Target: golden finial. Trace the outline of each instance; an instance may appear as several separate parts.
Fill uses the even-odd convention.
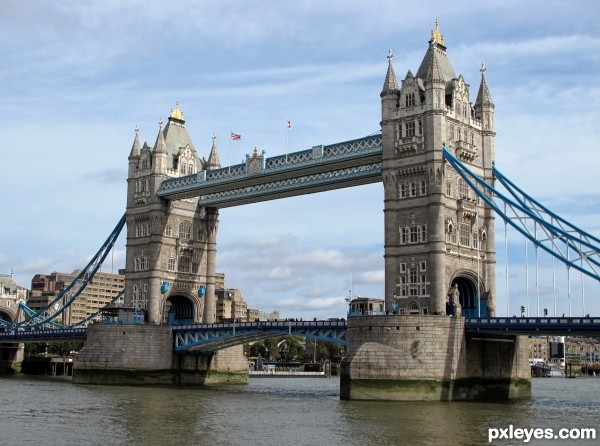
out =
[[[431,30],[431,42],[435,44],[439,44],[444,45],[444,38],[441,34],[439,30],[439,23],[438,18],[436,18],[435,25],[435,30]]]
[[[176,101],[176,106],[173,110],[172,108],[171,111],[170,118],[176,119],[177,120],[184,121],[184,117],[178,106],[178,101]]]

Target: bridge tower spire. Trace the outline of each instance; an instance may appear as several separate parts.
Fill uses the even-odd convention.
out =
[[[489,182],[494,154],[493,107],[483,72],[480,91],[475,107],[470,104],[469,87],[462,75],[456,75],[446,51],[445,41],[436,21],[426,53],[415,75],[410,70],[398,89],[390,56],[382,94],[382,125],[385,244],[385,297],[387,310],[404,314],[459,314],[477,316],[494,314],[495,280],[493,234],[493,212],[481,203],[444,161],[442,149],[444,144]]]

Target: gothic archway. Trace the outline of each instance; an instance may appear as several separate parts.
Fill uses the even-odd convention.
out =
[[[168,297],[165,301],[164,321],[170,325],[188,325],[194,323],[195,307],[194,302],[189,298],[183,295],[176,294]]]
[[[463,317],[488,317],[487,307],[487,303],[478,295],[476,282],[471,278],[463,275],[455,278],[452,283],[452,286],[456,286],[459,292],[459,300],[461,307]]]
[[[1,319],[8,322],[14,322],[15,319],[14,315],[7,311],[3,309],[0,309],[0,319]]]

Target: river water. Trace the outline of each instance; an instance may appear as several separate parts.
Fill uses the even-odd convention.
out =
[[[413,402],[409,403],[345,401],[339,400],[339,378],[253,378],[248,385],[205,388],[83,386],[71,384],[71,379],[17,375],[0,377],[0,445],[162,445],[255,445],[260,446],[283,445],[344,445],[471,445],[488,444],[488,428],[506,428],[511,424],[516,428],[558,428],[594,427],[600,435],[600,378],[579,379],[539,378],[533,380],[533,399],[508,402]],[[565,444],[564,440],[532,440],[528,444]],[[500,439],[493,443],[502,445],[525,444],[522,440]],[[571,441],[566,444],[600,444],[600,439]]]

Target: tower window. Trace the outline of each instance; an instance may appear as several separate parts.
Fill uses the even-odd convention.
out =
[[[180,224],[179,229],[179,237],[183,239],[191,239],[191,225],[189,222],[185,221]]]
[[[400,186],[400,197],[402,198],[406,198],[407,196],[407,188],[406,183],[402,183]]]
[[[418,241],[418,227],[416,226],[412,226],[410,229],[410,243],[417,243]]]
[[[410,121],[410,122],[405,123],[406,137],[414,137],[415,135],[415,123],[414,121]]]
[[[467,184],[464,180],[460,179],[459,178],[458,185],[458,194],[459,194],[458,198],[461,199],[468,199],[469,197],[469,188]]]
[[[409,196],[411,197],[415,197],[417,194],[416,182],[413,181],[409,183],[410,189]]]
[[[469,225],[461,224],[460,227],[460,245],[465,246],[470,246],[471,232],[470,226]]]
[[[184,273],[189,273],[190,271],[190,259],[186,257],[181,257],[179,260],[178,271]]]
[[[410,92],[412,93],[407,93],[405,97],[405,103],[406,107],[411,107],[415,106],[415,96],[414,92]]]

